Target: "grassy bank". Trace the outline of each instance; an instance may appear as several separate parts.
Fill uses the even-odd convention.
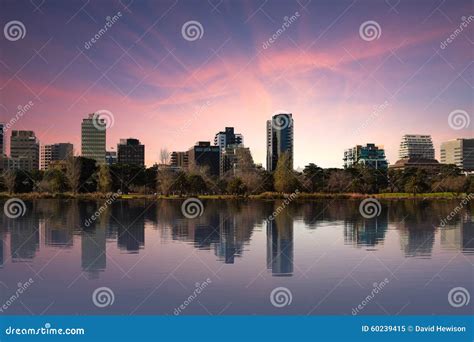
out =
[[[298,193],[296,200],[331,199],[361,199],[370,197],[389,200],[392,199],[453,199],[467,197],[466,193],[457,194],[450,192],[439,192],[437,193],[424,193],[415,195],[408,193],[391,193],[371,194],[349,193]],[[260,194],[246,196],[230,195],[188,195],[184,196],[174,195],[169,196],[159,195],[131,194],[124,194],[117,197],[125,200],[144,199],[148,200],[171,199],[182,199],[192,197],[197,197],[202,199],[219,200],[254,199],[270,200],[275,199],[281,199],[286,198],[288,194],[277,193],[273,192],[268,192]],[[94,200],[106,199],[108,195],[100,193],[82,193],[78,194],[68,193],[59,193],[55,194],[47,193],[20,193],[14,194],[0,193],[0,198],[19,198],[28,200],[39,199],[71,199]]]

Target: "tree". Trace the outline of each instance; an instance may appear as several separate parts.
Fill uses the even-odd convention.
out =
[[[103,193],[107,193],[111,191],[112,181],[110,173],[109,166],[104,164],[101,164],[99,168],[98,183],[99,191]]]
[[[205,181],[201,175],[197,174],[192,174],[188,176],[189,189],[191,193],[196,194],[203,193],[207,191],[207,186]]]
[[[81,163],[80,161],[77,157],[71,156],[67,158],[66,163],[66,177],[70,188],[74,195],[75,194],[76,194],[79,189],[79,185],[81,174]]]
[[[163,164],[168,164],[169,162],[170,154],[167,148],[166,147],[161,149],[160,150],[160,163]]]
[[[324,183],[324,176],[323,169],[319,167],[314,163],[310,163],[305,167],[303,171],[304,181],[305,186],[309,192],[316,192],[321,191]]]
[[[418,169],[415,174],[409,178],[405,186],[405,191],[412,193],[414,196],[419,193],[422,193],[430,189],[428,182],[427,184],[426,180],[427,176],[427,172],[423,169]]]
[[[165,195],[169,195],[172,192],[175,179],[175,176],[173,171],[168,169],[164,169],[160,170],[160,168],[157,172],[156,181],[157,188],[157,192]]]
[[[65,191],[67,187],[67,180],[66,176],[62,170],[54,168],[51,168],[45,172],[44,176],[42,180],[39,184],[40,184],[40,190],[52,193],[60,193]]]
[[[292,169],[292,165],[291,160],[289,154],[285,152],[280,155],[274,175],[274,187],[277,192],[288,193],[294,192],[298,187],[299,183],[296,177],[295,173]]]
[[[4,180],[5,186],[7,189],[9,194],[11,195],[15,191],[16,177],[16,172],[13,170],[5,170],[2,174]]]
[[[333,170],[330,174],[328,181],[327,188],[328,192],[345,192],[350,191],[352,183],[352,178],[350,174],[344,170]]]
[[[236,177],[229,181],[227,188],[228,193],[238,195],[242,195],[246,193],[247,189],[247,188],[243,182],[240,178]]]

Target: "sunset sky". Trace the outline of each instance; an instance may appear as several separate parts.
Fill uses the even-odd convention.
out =
[[[251,149],[255,161],[265,164],[265,122],[277,111],[293,112],[295,140],[295,168],[313,162],[324,167],[342,167],[343,150],[357,144],[373,143],[384,146],[390,163],[396,162],[401,135],[409,133],[432,134],[438,158],[440,142],[454,138],[474,136],[473,98],[474,74],[473,60],[474,20],[443,49],[439,46],[474,13],[472,1],[429,1],[425,0],[379,1],[300,0],[296,1],[232,1],[224,0],[182,1],[145,1],[139,0],[105,1],[2,1],[0,5],[1,28],[13,19],[22,22],[26,29],[25,38],[13,41],[0,36],[0,121],[7,122],[15,116],[18,106],[33,102],[33,107],[15,123],[12,129],[35,131],[41,143],[71,142],[80,153],[80,122],[87,114],[100,110],[108,110],[113,114],[114,124],[107,132],[107,148],[115,147],[120,138],[136,137],[146,145],[146,164],[150,166],[159,159],[160,148],[166,147],[170,150],[186,150],[198,140],[213,140],[215,133],[230,125],[244,135],[245,145]],[[455,110],[465,110],[470,116],[471,125],[457,131],[448,125],[448,115]],[[187,40],[182,34],[182,25],[191,20],[199,22],[203,29],[201,39]],[[380,27],[380,36],[372,40],[363,40],[358,29],[367,21],[375,21]],[[84,46],[106,25],[106,17],[118,14],[122,16],[88,49]],[[295,19],[274,42],[263,46],[292,15]],[[388,104],[374,113],[374,108]]]

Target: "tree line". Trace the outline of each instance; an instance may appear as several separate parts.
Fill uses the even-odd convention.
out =
[[[148,168],[132,165],[115,164],[111,165],[97,165],[94,160],[82,157],[72,157],[43,171],[5,170],[0,177],[0,191],[10,193],[26,193],[30,192],[47,193],[107,193],[120,191],[124,194],[130,193],[172,195],[224,194],[237,195],[248,195],[268,192],[291,193],[297,191],[311,193],[360,193],[364,194],[387,193],[410,193],[414,194],[436,192],[474,193],[474,175],[466,176],[455,165],[442,165],[440,170],[419,169],[411,168],[403,170],[378,170],[368,167],[361,166],[345,169],[330,168],[324,169],[312,163],[308,165],[300,172],[292,170],[289,155],[283,154],[279,159],[275,172],[269,172],[245,162],[239,163],[240,167],[219,177],[210,176],[206,168],[191,167],[185,170],[178,170],[165,166],[153,166]]]

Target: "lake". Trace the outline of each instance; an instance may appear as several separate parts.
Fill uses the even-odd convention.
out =
[[[1,314],[48,315],[264,315],[459,315],[472,314],[472,303],[455,304],[474,293],[474,206],[470,203],[463,204],[458,200],[399,200],[381,201],[375,216],[361,215],[360,200],[314,200],[310,201],[254,200],[204,200],[196,213],[183,215],[182,200],[166,200],[156,201],[134,200],[92,201],[42,199],[25,202],[24,215],[13,219],[3,213],[0,229],[0,300]],[[464,298],[452,298],[452,289],[463,288]]]

